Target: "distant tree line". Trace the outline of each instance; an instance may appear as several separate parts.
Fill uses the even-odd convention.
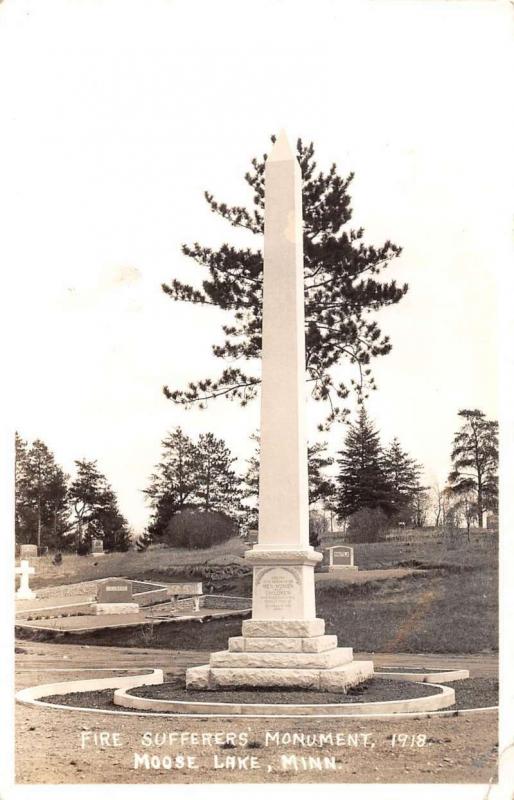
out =
[[[252,434],[256,452],[247,460],[245,471],[238,473],[234,467],[235,459],[224,441],[211,433],[201,434],[195,442],[178,427],[163,439],[161,457],[144,490],[152,510],[151,522],[137,545],[143,550],[151,541],[164,541],[176,545],[194,541],[201,547],[201,535],[191,531],[198,530],[199,518],[205,529],[215,520],[216,531],[205,535],[203,545],[213,536],[220,541],[240,531],[255,529],[258,523],[259,464],[260,458],[259,435]],[[324,519],[315,509],[325,509],[346,520],[362,510],[375,510],[391,524],[404,518],[416,526],[424,524],[427,489],[419,481],[421,466],[404,451],[397,438],[386,448],[380,447],[379,436],[363,408],[357,423],[350,426],[338,459],[339,471],[337,477],[329,474],[335,460],[329,455],[327,442],[316,442],[308,446],[308,462],[310,521],[310,543],[316,547],[325,528]],[[188,529],[192,532],[188,540]]]
[[[83,459],[75,461],[76,473],[74,480],[56,462],[54,454],[42,440],[36,439],[31,444],[16,433],[15,446],[15,537],[17,543],[31,543],[54,550],[73,549],[81,553],[89,552],[93,538],[102,539],[105,550],[126,550],[130,546],[131,538],[128,523],[120,511],[115,493],[105,476],[99,471],[96,461]]]

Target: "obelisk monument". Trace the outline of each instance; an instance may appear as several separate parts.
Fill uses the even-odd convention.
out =
[[[373,675],[373,662],[354,662],[351,647],[337,647],[337,636],[324,634],[324,620],[315,617],[314,565],[323,557],[309,545],[306,402],[302,189],[300,166],[284,133],[280,133],[266,162],[265,187],[263,306],[259,502],[259,526],[258,543],[244,555],[253,568],[252,618],[243,622],[242,636],[229,639],[229,650],[211,654],[209,665],[187,669],[186,677],[187,688],[203,688],[285,686],[330,691],[343,691]]]

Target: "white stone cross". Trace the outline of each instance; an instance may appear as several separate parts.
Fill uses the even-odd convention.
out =
[[[36,596],[29,586],[29,575],[33,575],[35,571],[34,567],[31,567],[28,560],[21,560],[21,566],[15,569],[15,574],[20,575],[20,586],[16,593],[16,599],[34,599]]]

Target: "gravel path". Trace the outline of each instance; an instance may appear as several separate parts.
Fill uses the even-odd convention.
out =
[[[293,720],[211,720],[175,719],[84,714],[16,705],[17,736],[16,779],[19,783],[91,784],[102,783],[188,784],[193,783],[488,783],[495,775],[497,756],[497,715],[491,712],[470,717],[372,721],[368,720]],[[22,641],[17,643],[17,688],[56,681],[92,677],[91,669],[115,667],[136,671],[141,667],[161,667],[176,675],[192,664],[206,663],[208,654],[200,652],[42,644]],[[494,654],[457,655],[369,654],[377,664],[445,667],[464,666],[475,676],[496,677],[498,660]],[[137,766],[135,757],[139,752],[154,757],[154,767]],[[181,754],[194,759],[195,766],[180,768],[175,757]],[[233,770],[225,759],[232,757],[244,759]],[[98,736],[102,730],[111,736],[102,744]],[[250,768],[250,755],[257,759]],[[164,755],[172,761],[161,762]]]

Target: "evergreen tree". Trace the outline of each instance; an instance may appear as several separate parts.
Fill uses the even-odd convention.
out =
[[[32,543],[35,541],[37,528],[36,513],[30,498],[30,482],[27,470],[27,462],[28,442],[25,440],[16,432],[15,437],[15,538],[17,543]]]
[[[129,527],[126,520],[119,510],[118,502],[115,494],[111,487],[107,486],[102,497],[102,501],[97,510],[97,529],[100,533],[100,537],[103,541],[105,550],[122,551],[127,551],[131,545],[131,536]]]
[[[239,509],[241,496],[240,479],[231,466],[236,460],[222,439],[218,439],[211,433],[199,435],[197,447],[198,457],[196,461],[195,482],[195,500],[204,511],[221,511],[233,517],[237,515]]]
[[[339,494],[337,506],[338,516],[345,518],[363,508],[380,509],[389,515],[391,511],[390,490],[384,470],[378,433],[370,420],[364,407],[361,407],[357,422],[350,427],[345,440],[344,447],[339,453],[341,457],[337,460],[340,467],[338,478]]]
[[[233,517],[237,515],[241,499],[240,479],[231,466],[235,460],[223,440],[215,438],[212,433],[201,434],[196,444],[178,428],[162,441],[163,451],[161,459],[150,479],[148,487],[144,490],[153,509],[153,516],[147,531],[153,538],[164,534],[172,517],[177,513],[191,507],[196,507],[205,511],[216,511],[223,512]]]
[[[311,506],[320,501],[328,504],[333,499],[335,492],[335,486],[333,480],[326,474],[325,470],[333,464],[334,459],[327,454],[327,442],[321,442],[308,446],[308,469],[309,491],[309,505]]]
[[[68,477],[55,461],[55,457],[45,443],[37,439],[30,445],[16,433],[15,443],[16,463],[15,469],[16,491],[15,533],[17,542],[34,543],[41,547],[43,543],[51,546],[62,545],[67,534],[69,510],[67,485]]]
[[[321,500],[329,501],[334,496],[335,488],[332,479],[323,471],[333,464],[333,459],[327,455],[327,442],[308,445],[308,470],[309,492],[309,507]],[[260,442],[258,434],[252,434],[250,438],[256,442],[256,451],[247,462],[248,467],[243,479],[246,487],[242,495],[246,498],[253,498],[256,505],[259,492],[259,478]]]
[[[90,543],[93,538],[103,539],[106,549],[123,550],[128,549],[130,542],[130,533],[126,520],[120,512],[115,494],[107,479],[98,469],[96,461],[83,459],[75,461],[77,473],[70,486],[69,495],[76,518],[76,540],[77,550]]]
[[[409,456],[401,446],[399,440],[395,437],[388,448],[383,451],[382,466],[389,489],[389,502],[392,514],[400,514],[410,509],[424,487],[419,485],[419,477],[421,470],[421,465]],[[421,504],[417,503],[417,505],[421,514]]]
[[[150,536],[159,536],[163,534],[173,514],[183,509],[186,503],[190,502],[195,490],[195,480],[198,452],[192,440],[178,426],[176,430],[167,435],[162,441],[162,457],[154,472],[150,477],[148,486],[144,491],[153,510],[153,515],[148,530]]]
[[[324,427],[336,419],[343,419],[350,413],[336,404],[348,396],[350,387],[342,383],[335,384],[331,369],[345,360],[355,366],[357,373],[350,383],[363,398],[375,386],[369,365],[372,358],[390,353],[391,343],[370,316],[370,312],[398,303],[407,291],[407,284],[399,288],[394,281],[382,282],[376,278],[400,252],[401,248],[387,241],[380,247],[364,244],[364,230],[348,228],[352,213],[348,191],[354,176],[339,177],[334,163],[326,174],[317,170],[313,144],[305,145],[298,139],[297,152],[303,183],[306,365],[314,399],[329,402],[331,410]],[[261,354],[263,260],[261,250],[241,249],[225,244],[217,250],[196,243],[182,246],[183,253],[208,272],[209,278],[201,283],[201,288],[176,280],[161,287],[173,300],[218,307],[233,313],[233,322],[222,326],[225,342],[213,345],[214,356],[231,361],[237,359],[256,360]],[[243,405],[255,396],[259,378],[237,367],[227,366],[215,380],[209,378],[190,383],[186,390],[164,388],[165,395],[175,402],[187,406],[197,402],[203,408],[209,399],[221,396],[237,400]],[[245,179],[253,192],[253,210],[219,203],[208,191],[205,196],[210,209],[235,227],[241,227],[259,236],[263,233],[265,154],[260,160],[254,159]]]
[[[487,419],[484,413],[477,409],[465,409],[458,412],[463,421],[462,428],[455,434],[451,453],[452,467],[448,481],[451,492],[455,495],[467,495],[470,491],[474,492],[476,499],[476,515],[479,527],[483,527],[483,515],[486,510],[497,512],[498,504],[498,422]]]

